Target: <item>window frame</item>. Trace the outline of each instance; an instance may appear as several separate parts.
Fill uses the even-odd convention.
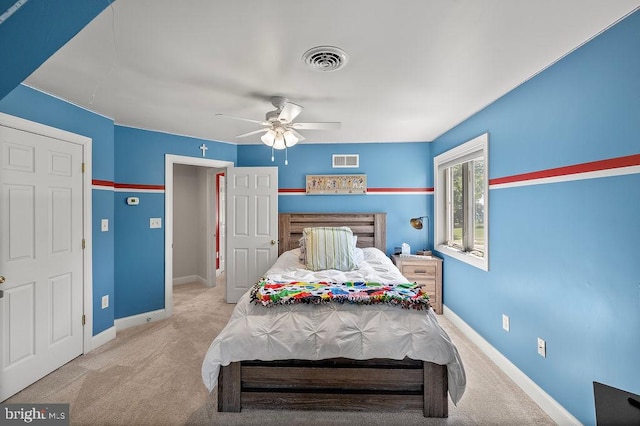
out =
[[[437,251],[485,271],[489,271],[489,166],[488,133],[484,133],[454,148],[434,157],[434,211],[435,215],[434,226],[434,246]],[[450,173],[450,168],[456,164],[465,163],[475,159],[482,159],[484,163],[484,173],[483,180],[484,192],[483,196],[484,202],[483,220],[484,224],[484,256],[480,257],[462,249],[449,246],[447,242],[452,232],[453,224],[450,230],[448,224],[453,222],[452,218],[447,216],[453,213],[452,209],[448,209],[451,179],[447,179],[445,174]],[[475,227],[475,221],[473,217],[473,191],[463,190],[463,197],[470,199],[471,203],[462,203],[467,206],[464,213],[465,221]],[[473,234],[463,232],[463,244],[468,246]],[[469,170],[463,173],[463,179],[469,180],[463,188],[476,183],[469,178]]]

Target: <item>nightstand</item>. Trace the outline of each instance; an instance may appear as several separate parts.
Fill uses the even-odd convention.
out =
[[[430,298],[430,303],[434,310],[438,314],[442,314],[442,259],[435,256],[408,256],[392,255],[392,262],[397,266],[401,273],[411,282],[415,282],[424,286]]]

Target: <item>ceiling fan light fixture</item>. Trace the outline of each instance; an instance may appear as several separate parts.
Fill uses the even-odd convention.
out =
[[[273,146],[276,138],[276,134],[274,130],[270,129],[262,136],[261,137],[261,141],[266,145],[270,147]]]
[[[294,133],[290,130],[286,130],[283,134],[284,139],[287,147],[291,147],[297,144],[299,140]]]
[[[282,133],[277,133],[275,137],[275,142],[274,140],[273,148],[280,150],[285,149],[286,147],[285,141],[284,137]]]

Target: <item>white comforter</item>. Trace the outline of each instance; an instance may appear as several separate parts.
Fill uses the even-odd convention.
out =
[[[447,365],[449,393],[453,402],[457,403],[464,393],[466,382],[464,369],[457,350],[446,333],[440,326],[433,311],[406,309],[388,304],[360,305],[333,303],[318,305],[301,304],[267,307],[251,303],[248,291],[238,302],[227,325],[214,340],[207,352],[202,367],[202,379],[210,392],[216,387],[220,367],[237,361],[248,360],[304,359],[313,360],[341,357],[356,359],[386,358],[395,359],[411,358]],[[357,281],[371,281],[385,283],[403,283],[407,281],[384,253],[374,248],[364,248],[361,254],[365,256],[357,270],[345,272],[329,270],[315,272],[305,269],[298,259],[299,248],[282,254],[265,275],[273,280],[314,282],[328,280],[336,282]]]

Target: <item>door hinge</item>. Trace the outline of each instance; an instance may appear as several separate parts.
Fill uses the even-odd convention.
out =
[[[84,250],[86,247],[86,241],[84,238],[82,241],[82,249]]]
[[[82,165],[82,173],[85,173],[86,171],[86,163],[83,162]]]
[[[82,318],[82,324],[83,326],[86,325],[86,317],[83,313]]]

